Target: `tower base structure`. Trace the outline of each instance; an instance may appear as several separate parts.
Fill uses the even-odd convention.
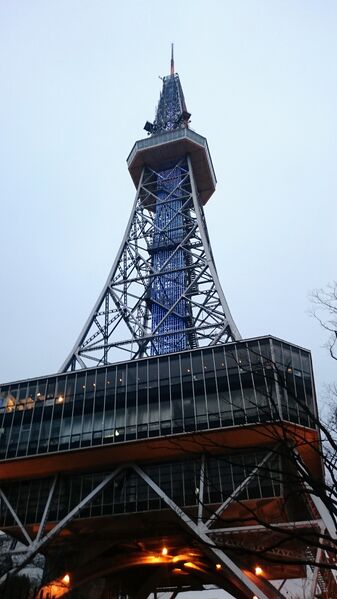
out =
[[[69,596],[76,590],[93,588],[96,595],[146,599],[152,592],[170,591],[173,597],[184,590],[201,590],[211,584],[226,590],[239,599],[279,599],[285,597],[272,581],[308,577],[308,598],[319,596],[325,599],[337,596],[337,586],[330,567],[336,536],[334,526],[319,490],[324,480],[310,354],[305,349],[268,337],[191,350],[1,386],[2,408],[0,522],[2,530],[25,544],[26,553],[11,573],[18,572],[39,553],[45,555],[47,565],[39,598]]]

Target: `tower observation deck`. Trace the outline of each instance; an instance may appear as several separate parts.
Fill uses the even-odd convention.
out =
[[[337,584],[328,566],[331,561],[331,544],[336,532],[325,504],[319,425],[310,352],[271,336],[242,340],[230,312],[218,278],[203,212],[215,189],[216,179],[206,139],[190,129],[190,117],[172,57],[170,75],[163,78],[163,87],[154,121],[145,124],[148,137],[135,143],[126,162],[137,191],[125,235],[105,285],[72,351],[57,374],[0,385],[0,528],[25,546],[6,569],[0,567],[0,577],[19,572],[40,552],[46,557],[46,568],[38,599],[69,597],[77,589],[81,597],[145,599],[155,591],[171,591],[171,599],[186,590],[201,590],[211,584],[228,591],[237,599],[289,599],[272,581],[307,577],[307,561],[314,563],[310,599],[337,597]]]

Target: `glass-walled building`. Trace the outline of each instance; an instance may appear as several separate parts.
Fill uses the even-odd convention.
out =
[[[271,337],[263,337],[239,342],[120,363],[107,366],[2,385],[0,389],[0,460],[74,449],[191,432],[283,420],[314,428],[316,413],[310,352]]]

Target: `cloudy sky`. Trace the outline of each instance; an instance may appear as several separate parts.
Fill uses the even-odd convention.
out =
[[[326,336],[310,315],[309,292],[336,279],[336,209],[337,3],[333,0],[188,0],[115,2],[111,0],[13,0],[0,2],[0,191],[1,213],[0,376],[1,382],[56,372],[70,350],[103,285],[122,238],[135,193],[125,162],[134,141],[145,136],[142,125],[153,117],[161,86],[160,76],[168,73],[171,40],[175,43],[176,67],[182,82],[193,128],[208,139],[218,181],[217,190],[205,210],[219,275],[235,321],[245,338],[271,333],[312,350],[319,395],[323,397],[323,384],[337,378],[334,365],[322,347]]]

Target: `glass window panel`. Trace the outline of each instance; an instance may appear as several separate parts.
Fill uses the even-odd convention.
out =
[[[94,369],[93,371],[89,371],[87,374],[86,384],[85,395],[85,404],[86,408],[84,409],[88,409],[88,406],[93,405],[94,398],[95,394],[96,382],[96,372]]]
[[[149,389],[149,421],[153,423],[159,421],[159,406],[158,389],[156,388],[153,388]]]
[[[195,399],[195,403],[196,411],[197,416],[199,416],[207,414],[207,411],[205,397],[204,395],[199,395],[201,396],[196,395]]]
[[[170,430],[172,416],[170,396],[169,373],[169,365],[168,358],[163,358],[159,360],[160,399],[160,421],[165,424],[165,430],[162,430],[163,434],[168,434]]]
[[[82,432],[85,433],[91,432],[92,428],[92,418],[91,414],[84,414],[83,417],[82,428]]]
[[[116,368],[108,368],[107,370],[106,393],[106,398],[105,402],[106,410],[111,410],[114,408],[115,398],[115,390],[116,372]]]
[[[214,347],[213,352],[215,367],[218,372],[218,370],[222,371],[225,367],[225,362],[224,351],[223,347]]]
[[[37,401],[44,401],[46,396],[46,391],[47,379],[37,380],[37,390],[36,397]]]
[[[277,342],[279,341],[272,340],[273,350],[274,355],[274,359],[277,365],[280,366],[281,366],[282,362],[282,350],[281,343]]]
[[[65,402],[67,403],[72,402],[74,398],[75,382],[75,375],[68,375],[67,378],[66,382],[65,397]]]
[[[235,424],[240,424],[245,422],[244,406],[243,402],[243,398],[242,394],[241,389],[237,389],[235,390],[231,390],[232,407],[233,407],[234,418]]]
[[[204,374],[205,377],[210,377],[214,376],[214,367],[213,354],[212,350],[208,349],[209,350],[204,350],[202,353],[202,359]]]
[[[31,409],[35,406],[36,390],[37,385],[36,381],[30,381],[29,384],[27,391],[26,409]]]
[[[292,362],[293,368],[297,369],[301,369],[301,365],[299,349],[292,347],[291,350],[292,358]]]
[[[195,430],[195,421],[194,416],[195,414],[194,405],[191,364],[190,356],[189,354],[183,357],[181,364],[184,374],[182,377],[183,408],[184,420],[184,424],[185,430]]]
[[[251,367],[250,365],[250,361],[247,348],[245,346],[239,345],[237,348],[237,360],[240,370],[245,371],[243,372],[249,371]]]
[[[169,399],[169,395],[166,400],[161,397],[160,406],[160,419],[161,421],[166,420],[170,420],[171,418],[171,407]]]
[[[95,404],[96,408],[103,409],[104,399],[105,395],[106,377],[106,369],[101,369],[97,371],[96,382],[96,387]]]
[[[116,374],[116,367],[111,367],[107,368],[107,378],[106,382],[107,388],[115,388]]]
[[[58,448],[59,439],[61,427],[61,417],[60,419],[61,414],[57,414],[54,410],[52,425],[50,429],[49,450],[50,451],[56,451]]]
[[[160,382],[162,383],[163,380],[168,380],[169,376],[169,365],[168,358],[166,357],[164,358],[160,358],[159,361],[159,372]]]
[[[62,376],[57,378],[56,383],[56,390],[55,395],[57,404],[63,404],[65,400],[65,391],[66,377]]]
[[[55,396],[55,386],[56,382],[55,378],[51,379],[48,379],[47,390],[46,395],[46,399],[47,405],[53,403]]]
[[[262,357],[263,361],[270,361],[271,359],[271,353],[270,340],[268,339],[264,339],[259,341],[260,352]]]
[[[134,363],[132,364],[128,364],[127,375],[127,384],[129,388],[135,388],[137,380],[137,365],[138,364]]]
[[[93,443],[97,444],[101,442],[103,433],[104,423],[104,412],[105,390],[105,383],[106,369],[101,369],[97,371],[96,382],[96,389],[94,410],[93,423]]]
[[[312,412],[315,416],[316,412],[314,407],[313,398],[313,389],[312,384],[311,377],[305,376],[304,379],[305,391],[306,395],[306,399],[309,411]]]
[[[147,361],[143,361],[138,363],[138,385],[141,386],[147,385]]]
[[[301,363],[302,369],[305,373],[309,373],[311,372],[310,361],[310,356],[308,353],[301,351],[300,353],[301,359]]]
[[[0,397],[0,407],[1,411],[3,411],[8,407],[9,391],[9,387],[7,386],[3,386],[2,388],[1,386]]]
[[[85,373],[80,373],[82,374],[77,374],[76,380],[75,391],[75,401],[78,402],[83,402],[85,389],[86,387],[86,377]]]
[[[170,369],[171,391],[171,397],[173,414],[173,418],[178,420],[177,426],[181,426],[180,418],[182,417],[182,397],[180,371],[179,356],[175,355],[170,357]]]
[[[173,355],[175,356],[170,356],[170,369],[171,381],[176,383],[181,381],[180,380],[180,370],[179,355]]]
[[[256,370],[260,370],[262,366],[262,360],[261,351],[259,346],[258,343],[254,342],[249,342],[248,345],[248,356],[251,370],[255,371]]]
[[[36,452],[37,448],[37,442],[39,437],[40,427],[40,423],[39,412],[35,412],[33,416],[33,420],[32,420],[30,436],[29,447],[29,453],[31,454]]]
[[[286,368],[287,369],[291,369],[292,367],[291,353],[290,346],[283,344],[282,343],[283,357],[283,364]]]
[[[138,423],[140,424],[144,424],[148,422],[148,407],[147,398],[146,394],[140,398],[141,400],[138,404]]]
[[[245,410],[246,417],[248,422],[256,422],[259,420],[257,406],[257,399],[253,388],[247,388],[247,387],[243,389],[244,402]]]
[[[7,402],[6,412],[10,412],[14,410],[18,399],[18,386],[11,386],[9,392]]]
[[[182,399],[180,393],[178,396],[174,395],[172,395],[172,416],[175,426],[179,427],[182,426]]]
[[[148,378],[149,384],[150,386],[157,385],[158,385],[158,363],[157,359],[153,360],[148,361]]]
[[[116,399],[115,422],[115,427],[118,429],[125,427],[126,413],[126,396],[124,382],[125,384],[125,371],[118,369],[117,376],[117,390]],[[118,383],[122,377],[123,381],[122,383]]]
[[[203,385],[204,376],[203,361],[202,362],[201,352],[194,352],[191,354],[192,360],[192,367],[193,381],[201,381]]]
[[[117,370],[117,389],[122,387],[125,386],[126,382],[126,366],[124,365],[118,365]]]
[[[21,383],[19,387],[19,401],[21,400],[25,400],[27,396],[27,383]]]
[[[188,378],[191,377],[192,368],[191,363],[191,359],[190,354],[180,355],[181,359],[181,376],[183,377],[187,376]]]
[[[136,406],[136,397],[137,399],[136,389],[135,385],[131,385],[130,388],[128,384],[126,395],[127,399],[126,401],[128,406]]]

